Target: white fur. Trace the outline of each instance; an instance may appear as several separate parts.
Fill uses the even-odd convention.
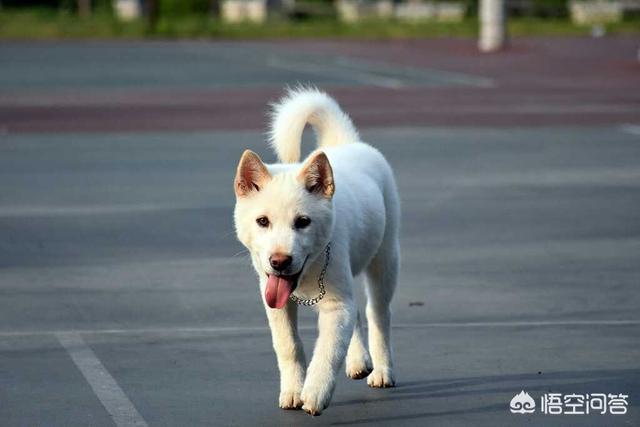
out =
[[[325,148],[359,141],[359,136],[350,119],[340,108],[338,104],[325,93],[314,89],[299,88],[288,92],[287,96],[273,106],[271,128],[269,133],[271,146],[275,151],[280,161],[284,163],[295,163],[300,161],[300,139],[304,128],[307,123],[313,125],[319,147]]]
[[[267,274],[272,274],[268,256],[276,252],[285,252],[293,257],[291,272],[302,271],[295,294],[302,298],[313,297],[318,294],[318,278],[325,260],[324,251],[327,243],[331,241],[331,259],[325,279],[327,294],[315,307],[319,314],[319,335],[310,364],[305,371],[305,356],[297,331],[297,306],[291,301],[282,309],[271,309],[265,305],[281,376],[280,406],[286,408],[303,407],[309,414],[318,415],[328,406],[334,389],[336,374],[345,359],[347,376],[360,379],[368,374],[368,384],[373,387],[389,387],[395,384],[390,336],[390,303],[396,286],[399,264],[399,246],[398,242],[400,207],[392,170],[380,152],[359,140],[358,135],[349,118],[329,96],[315,89],[291,91],[275,108],[271,133],[271,142],[283,164],[268,165],[261,173],[262,163],[253,154],[245,166],[239,165],[238,176],[250,175],[255,182],[255,189],[248,191],[236,181],[237,201],[234,216],[238,238],[250,251],[254,267],[259,277],[261,294],[264,298]],[[320,149],[326,155],[334,173],[323,181],[328,189],[335,183],[335,194],[310,192],[304,183],[310,164],[322,160],[319,151],[313,152],[305,162],[299,164],[301,136],[306,123],[310,123],[316,132]],[[366,346],[352,290],[353,278],[362,272],[366,277],[368,335],[369,351]],[[303,230],[295,229],[292,225],[298,215],[311,217],[311,225]],[[267,216],[271,224],[266,229],[255,224],[257,216]]]

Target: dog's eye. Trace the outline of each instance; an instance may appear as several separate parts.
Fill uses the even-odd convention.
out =
[[[256,223],[261,227],[268,227],[269,225],[269,219],[265,216],[261,216],[256,219]]]
[[[310,218],[309,218],[305,216],[301,216],[296,218],[294,223],[294,227],[298,229],[303,229],[309,226],[311,222]]]

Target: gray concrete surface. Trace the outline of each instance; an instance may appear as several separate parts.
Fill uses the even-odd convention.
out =
[[[514,127],[615,125],[640,122],[640,64],[637,60],[638,41],[636,36],[592,38],[577,37],[513,39],[509,51],[490,55],[480,54],[473,39],[437,39],[382,41],[326,41],[234,42],[185,41],[109,42],[92,41],[38,42],[0,42],[0,131],[12,133],[205,131],[212,130],[264,130],[266,105],[281,96],[283,85],[314,84],[330,90],[361,127],[414,126]]]
[[[619,127],[584,128],[494,129],[407,128],[365,129],[364,138],[383,151],[395,167],[403,203],[403,263],[401,283],[394,303],[398,388],[372,391],[363,381],[340,379],[332,406],[319,418],[277,409],[277,370],[253,274],[240,245],[235,240],[231,222],[233,169],[245,146],[272,160],[259,132],[226,132],[139,134],[11,134],[2,136],[0,150],[0,418],[3,425],[112,425],[112,418],[57,337],[75,331],[148,425],[631,425],[638,424],[639,363],[640,195],[640,136]],[[507,410],[511,396],[524,389],[537,399],[544,392],[630,394],[629,414],[623,416],[513,415]],[[304,310],[301,321],[308,353],[315,334],[313,312]]]
[[[43,44],[8,44],[0,46],[0,56],[14,59],[3,64],[3,70],[0,74],[0,88],[4,92],[23,93],[28,92],[37,93],[48,90],[89,90],[169,88],[229,88],[277,86],[310,81],[323,85],[360,86],[374,85],[383,87],[459,85],[468,86],[491,86],[491,80],[470,75],[413,67],[405,67],[373,61],[359,60],[336,54],[319,55],[272,44],[250,42],[220,43],[179,42],[77,43],[72,42],[51,45],[43,49]]]
[[[0,424],[10,426],[279,425],[620,426],[639,425],[640,353],[640,106],[636,39],[515,39],[505,54],[479,56],[473,40],[433,40],[378,42],[295,41],[279,43],[125,42],[1,43],[0,52]],[[248,147],[273,160],[263,140],[266,104],[282,93],[282,85],[310,81],[332,92],[353,116],[365,139],[383,151],[396,170],[403,206],[401,282],[393,305],[398,388],[377,391],[341,375],[331,407],[319,418],[277,409],[278,377],[265,317],[247,255],[236,241],[231,220],[233,172],[241,152]],[[539,397],[549,392],[629,394],[627,415],[542,415]],[[508,402],[523,389],[539,402],[534,415],[511,415]],[[300,322],[308,355],[315,336],[315,314],[303,309]]]

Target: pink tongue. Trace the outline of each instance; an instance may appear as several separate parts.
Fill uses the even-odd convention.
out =
[[[269,274],[265,292],[265,299],[269,307],[279,309],[285,306],[293,287],[293,282],[286,278]]]

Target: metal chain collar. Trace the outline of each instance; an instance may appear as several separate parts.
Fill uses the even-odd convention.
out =
[[[324,278],[329,264],[330,258],[330,249],[331,243],[329,242],[326,247],[325,252],[325,262],[322,270],[320,274],[318,279],[319,295],[313,298],[306,299],[302,299],[296,296],[292,293],[289,297],[292,301],[299,305],[312,306],[316,304],[323,299],[326,293],[324,282]]]

